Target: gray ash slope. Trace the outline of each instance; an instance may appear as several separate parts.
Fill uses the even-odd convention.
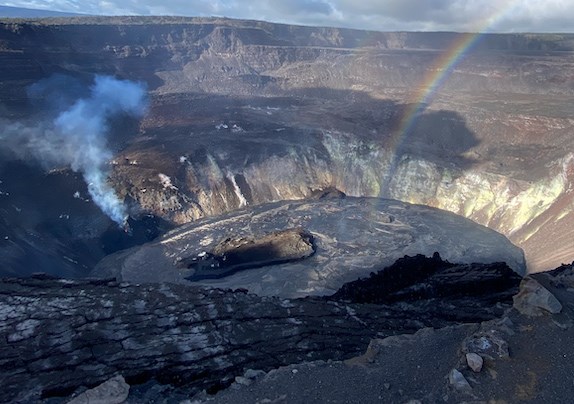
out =
[[[130,282],[164,282],[189,283],[186,279],[194,275],[194,269],[181,263],[211,253],[224,239],[260,238],[274,232],[291,228],[303,228],[313,236],[316,251],[311,257],[288,263],[243,270],[220,279],[198,281],[193,284],[224,288],[244,288],[255,294],[289,297],[332,294],[343,284],[368,274],[376,268],[390,264],[405,255],[440,253],[447,261],[464,263],[481,262],[505,262],[518,273],[525,274],[525,264],[523,252],[502,235],[454,214],[428,207],[378,198],[346,198],[278,202],[257,206],[213,218],[207,218],[179,227],[153,242],[108,256],[101,261],[92,272],[92,276],[113,277]]]

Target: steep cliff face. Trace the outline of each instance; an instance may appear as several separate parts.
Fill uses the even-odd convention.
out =
[[[111,17],[38,20],[5,20],[0,22],[1,68],[3,87],[33,82],[53,72],[65,72],[85,76],[91,73],[104,73],[148,81],[151,88],[166,92],[197,92],[252,95],[275,95],[279,92],[313,87],[346,89],[361,87],[376,90],[410,89],[421,82],[430,69],[443,69],[436,59],[469,36],[451,33],[389,33],[330,28],[301,27],[261,22],[220,19],[208,19],[121,17]],[[454,70],[445,86],[446,90],[530,94],[574,94],[574,78],[568,68],[572,62],[571,52],[574,48],[574,35],[489,34],[481,37],[461,63]]]
[[[54,73],[64,73],[89,82],[94,74],[110,74],[147,83],[152,106],[139,127],[126,128],[110,141],[116,154],[110,165],[112,182],[119,195],[141,211],[152,213],[178,224],[264,202],[308,197],[314,190],[334,187],[352,196],[382,196],[446,209],[500,231],[525,249],[530,270],[543,270],[572,260],[574,252],[572,241],[574,158],[574,75],[574,35],[484,35],[448,75],[434,96],[410,118],[421,90],[444,66],[439,63],[464,36],[450,33],[379,33],[340,29],[301,27],[219,19],[80,19],[27,22],[12,21],[0,23],[0,97],[3,118],[11,120],[29,116],[34,111],[25,87]]]

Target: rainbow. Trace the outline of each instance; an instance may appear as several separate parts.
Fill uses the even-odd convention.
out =
[[[408,102],[409,106],[404,114],[399,127],[399,133],[404,136],[411,129],[420,113],[422,112],[426,105],[430,104],[437,92],[449,77],[456,66],[473,48],[484,35],[479,33],[464,33],[462,34],[457,34],[457,38],[453,42],[449,48],[441,55],[430,69],[423,81],[417,88],[414,94]]]
[[[384,196],[383,193],[388,192],[388,186],[399,162],[400,150],[408,138],[409,134],[417,122],[417,118],[421,116],[426,106],[430,105],[438,91],[448,79],[457,65],[479,42],[484,36],[486,32],[513,9],[518,0],[510,0],[502,3],[501,7],[485,19],[476,24],[472,33],[464,33],[456,34],[455,38],[451,44],[437,59],[428,71],[421,83],[415,88],[407,103],[407,107],[392,138],[396,139],[395,144],[391,146],[393,156],[389,170],[380,189],[380,196]]]

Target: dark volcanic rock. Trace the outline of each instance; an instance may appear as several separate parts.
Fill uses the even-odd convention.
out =
[[[280,264],[295,261],[309,257],[315,252],[312,234],[302,229],[288,229],[261,236],[257,238],[249,237],[227,238],[215,246],[212,252],[204,252],[196,256],[184,259],[177,265],[186,267],[194,270],[193,274],[186,278],[192,281],[206,279],[218,279],[243,269],[262,267],[269,265]]]
[[[512,304],[512,298],[518,291],[518,287],[522,278],[504,263],[480,264],[453,264],[442,260],[437,252],[431,259],[421,255],[401,258],[392,265],[366,278],[344,284],[330,299],[358,303],[393,304],[399,302],[414,302],[421,307],[426,307],[427,314],[441,312],[445,316],[451,315],[453,319],[461,321],[483,321],[482,313],[483,309],[499,302],[504,303],[507,307]]]
[[[345,193],[333,187],[329,187],[324,189],[313,190],[310,196],[309,195],[309,199],[316,199],[333,198],[340,199],[346,197]]]
[[[20,401],[33,402],[44,399],[69,395],[80,387],[93,387],[119,374],[131,385],[151,380],[183,389],[189,394],[205,389],[212,391],[225,387],[248,369],[269,369],[303,361],[347,359],[363,350],[371,338],[413,332],[424,327],[444,327],[461,321],[493,319],[510,306],[506,292],[512,292],[513,286],[505,291],[480,288],[471,295],[482,303],[471,308],[463,303],[468,295],[466,266],[452,265],[448,287],[451,291],[446,298],[439,288],[427,291],[424,299],[417,300],[407,294],[403,300],[397,295],[389,305],[358,304],[323,298],[288,299],[258,296],[241,291],[222,290],[172,284],[134,285],[108,280],[73,281],[46,277],[0,280],[0,385],[2,402]],[[426,288],[427,281],[413,278],[410,287],[414,289]],[[494,268],[492,273],[498,273],[502,285],[506,281],[504,272]],[[410,268],[415,273],[421,269],[415,265]],[[385,285],[377,283],[373,287],[385,289]],[[429,311],[429,302],[437,307]],[[490,272],[487,265],[482,271]]]
[[[0,21],[0,39],[6,52],[19,50],[18,55],[4,55],[0,72],[11,85],[5,98],[12,94],[16,83],[34,80],[52,72],[68,71],[80,76],[88,72],[107,72],[147,81],[165,91],[249,93],[267,91],[279,92],[290,86],[299,87],[311,77],[319,87],[363,85],[404,87],[409,86],[420,77],[439,51],[449,49],[452,44],[465,39],[464,34],[443,32],[374,32],[340,28],[306,27],[219,18],[144,17],[95,18]],[[448,84],[452,89],[458,84],[463,90],[496,91],[572,93],[572,77],[556,68],[552,77],[536,65],[524,63],[534,55],[541,56],[547,70],[556,53],[573,51],[574,36],[567,34],[555,35],[483,34],[483,39],[476,46],[466,69],[457,69],[454,80]],[[327,61],[342,57],[356,56],[357,50],[362,53],[353,65],[343,63],[338,74],[321,72]],[[492,71],[492,67],[507,63],[509,70],[505,75]],[[384,60],[389,69],[375,69],[373,60]],[[314,64],[305,72],[298,63],[310,63]],[[361,76],[345,74],[353,69],[361,71]],[[569,59],[557,59],[565,65]],[[485,77],[477,72],[492,73]],[[229,57],[241,54],[241,58]]]
[[[86,185],[80,175],[69,170],[54,170],[46,173],[40,167],[27,165],[22,162],[4,160],[0,149],[0,276],[28,276],[34,272],[42,271],[56,276],[75,278],[86,276],[99,260],[108,254],[150,241],[174,227],[163,219],[154,215],[140,214],[129,218],[130,232],[126,232],[100,211],[91,200]]]
[[[400,300],[419,300],[431,297],[456,298],[462,296],[479,296],[484,295],[484,289],[494,294],[500,291],[511,292],[511,296],[518,291],[518,286],[522,278],[504,263],[480,264],[475,263],[460,265],[441,260],[439,253],[435,253],[431,259],[421,255],[410,257],[406,256],[398,260],[392,265],[376,273],[372,273],[370,277],[347,283],[331,298],[347,300],[357,303],[390,303]]]

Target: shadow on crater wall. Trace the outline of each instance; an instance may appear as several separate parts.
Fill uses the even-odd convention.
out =
[[[246,160],[251,164],[257,164],[270,157],[287,155],[293,148],[312,149],[320,156],[328,158],[328,152],[322,145],[320,140],[323,134],[328,131],[347,133],[359,141],[372,142],[386,148],[393,147],[398,155],[408,154],[412,157],[450,165],[454,164],[461,169],[471,168],[474,162],[463,155],[479,143],[477,137],[467,126],[464,117],[454,111],[425,109],[406,133],[399,133],[402,123],[413,107],[399,101],[377,99],[364,92],[348,90],[336,90],[328,88],[313,88],[289,93],[289,97],[237,97],[188,93],[177,95],[161,96],[153,100],[150,113],[143,123],[146,139],[133,144],[127,149],[142,152],[161,141],[163,150],[170,152],[186,153],[201,160],[219,150],[232,151],[242,163]],[[235,133],[229,128],[236,124],[242,130]],[[229,126],[224,130],[215,128],[222,124]]]

